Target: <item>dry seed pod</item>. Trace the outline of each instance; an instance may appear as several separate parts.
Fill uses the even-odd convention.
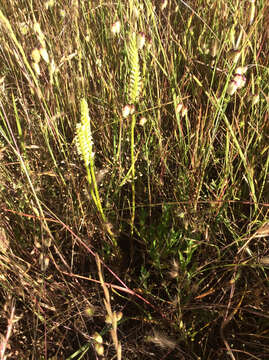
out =
[[[231,81],[228,86],[227,89],[227,93],[231,96],[236,92],[237,88],[236,83],[233,81]]]
[[[211,51],[211,55],[214,59],[216,57],[218,49],[218,41],[215,39],[214,39],[212,44]]]
[[[144,47],[146,39],[146,37],[145,33],[141,32],[139,34],[138,32],[137,39],[137,46],[139,50],[140,48],[140,50]]]
[[[269,256],[265,256],[266,257],[262,257],[260,260],[260,263],[265,266],[269,266]]]
[[[94,315],[95,311],[95,310],[92,306],[88,306],[90,307],[85,308],[84,313],[86,316],[91,317]]]
[[[162,348],[167,348],[173,350],[176,346],[176,342],[173,340],[169,338],[164,334],[156,330],[154,330],[154,332],[153,336],[149,337],[148,340],[158,346]]]
[[[249,0],[250,4],[251,3],[250,7],[249,18],[249,25],[253,25],[252,24],[254,20],[255,14],[255,0]]]
[[[44,61],[48,64],[49,62],[49,58],[46,48],[42,47],[39,49],[39,52]]]
[[[97,343],[102,344],[103,342],[102,336],[97,332],[95,332],[92,337]]]
[[[259,102],[259,94],[255,94],[250,97],[251,105],[254,106]]]
[[[46,271],[48,267],[49,263],[49,257],[43,253],[40,253],[39,262],[40,266],[42,271]]]
[[[38,63],[34,62],[32,62],[32,66],[37,76],[40,76],[41,72],[40,68]]]
[[[4,227],[0,227],[0,252],[1,252],[5,254],[9,248],[10,242],[9,244],[9,239],[7,237],[6,231]]]
[[[183,105],[182,110],[182,114],[181,112],[182,116],[183,117],[187,116],[187,114],[188,110],[186,106]]]
[[[121,320],[123,316],[123,313],[119,311],[119,312],[116,313],[116,318],[117,322]]]
[[[269,236],[269,222],[264,223],[255,233],[254,236],[256,238],[262,237],[266,237]]]
[[[105,323],[110,324],[112,324],[112,319],[108,313],[105,318]]]
[[[97,353],[99,356],[103,356],[104,354],[104,346],[102,344],[96,343],[95,345],[95,349]]]
[[[33,58],[34,63],[38,64],[40,62],[41,56],[39,51],[36,47],[32,52],[31,54],[32,60]]]
[[[179,264],[174,258],[171,263],[171,270],[169,272],[170,277],[173,278],[177,278],[179,274]]]
[[[182,103],[178,103],[180,104],[177,104],[176,109],[176,114],[179,114],[182,110],[184,105]]]

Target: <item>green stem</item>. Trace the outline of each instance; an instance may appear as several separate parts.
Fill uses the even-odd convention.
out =
[[[132,183],[132,205],[131,224],[131,233],[133,233],[134,224],[135,214],[135,161],[134,148],[135,144],[134,137],[134,133],[136,121],[136,116],[134,115],[132,115],[131,132],[131,163]]]

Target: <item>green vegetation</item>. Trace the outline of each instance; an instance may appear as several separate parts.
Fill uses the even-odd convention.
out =
[[[179,0],[73,1],[5,0],[0,5],[0,161],[1,210],[0,233],[0,336],[0,360],[9,359],[189,359],[193,360],[240,359],[269,359],[269,289],[268,284],[269,248],[269,188],[268,184],[269,156],[268,92],[269,88],[269,9],[266,1],[195,0],[186,2]]]

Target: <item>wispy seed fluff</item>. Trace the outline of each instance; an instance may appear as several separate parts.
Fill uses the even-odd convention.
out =
[[[179,275],[179,264],[174,258],[171,263],[171,268],[169,272],[170,277],[173,278],[177,278]]]
[[[154,330],[153,332],[153,336],[149,336],[147,340],[150,342],[151,342],[160,347],[165,349],[166,348],[172,350],[176,347],[177,343],[172,339],[168,337],[164,334],[158,331],[159,330]]]

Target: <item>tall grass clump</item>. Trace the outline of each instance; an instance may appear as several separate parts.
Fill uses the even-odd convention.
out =
[[[129,91],[128,98],[130,103],[133,107],[135,103],[136,104],[139,99],[141,88],[141,81],[138,50],[138,45],[137,43],[138,39],[137,35],[133,32],[129,41],[128,54],[130,65],[130,76]],[[135,216],[135,154],[134,150],[135,146],[135,133],[136,115],[132,113],[131,130],[131,150],[132,184],[132,215],[131,222],[133,227]],[[132,109],[131,107],[131,112],[133,112]]]
[[[268,128],[269,9],[265,0],[245,1],[154,1],[52,1],[6,0],[0,6],[0,202],[1,206],[0,227],[0,359],[213,359],[269,359],[268,319],[269,198],[268,175],[269,165]]]

